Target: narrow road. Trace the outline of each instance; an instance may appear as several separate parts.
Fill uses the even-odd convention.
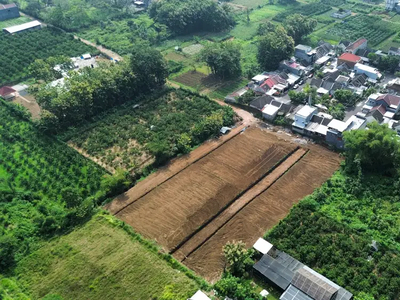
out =
[[[97,45],[94,43],[84,39],[74,34],[74,38],[79,40],[86,44],[96,48],[97,49],[108,57],[113,58],[111,59],[116,60],[120,61],[124,59],[118,54],[100,45]],[[60,28],[50,24],[47,24],[41,20],[39,21],[43,24],[42,25],[56,28],[66,33],[69,33],[64,30]],[[30,18],[31,20],[35,20],[38,18],[35,18],[22,12],[20,12],[21,15]]]

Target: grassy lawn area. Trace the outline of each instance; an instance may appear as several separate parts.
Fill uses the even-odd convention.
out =
[[[23,16],[21,16],[21,17],[8,20],[2,21],[0,21],[0,29],[2,30],[3,28],[10,27],[16,25],[18,25],[32,21],[30,18]]]
[[[173,286],[174,299],[188,299],[198,288],[196,282],[188,277],[180,270],[175,269],[154,250],[138,241],[138,237],[132,236],[120,227],[121,222],[108,215],[97,215],[85,225],[69,234],[56,239],[52,241],[20,262],[16,272],[19,283],[27,289],[28,293],[35,299],[41,298],[49,294],[57,294],[66,299],[155,299],[163,294],[166,286]]]

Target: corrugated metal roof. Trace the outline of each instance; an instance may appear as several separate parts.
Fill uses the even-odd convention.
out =
[[[3,29],[9,33],[14,33],[22,31],[28,29],[33,28],[37,26],[41,26],[41,24],[39,21],[35,20],[35,21],[30,22],[19,25],[14,26],[6,28]]]

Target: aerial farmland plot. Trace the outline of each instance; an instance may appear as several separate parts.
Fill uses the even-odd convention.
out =
[[[337,155],[318,146],[301,147],[293,141],[289,141],[264,129],[250,128],[228,140],[205,156],[173,175],[162,183],[156,182],[151,189],[151,179],[141,182],[125,194],[118,197],[107,207],[113,214],[133,227],[147,238],[155,240],[177,259],[210,281],[217,279],[224,267],[222,248],[226,243],[235,240],[243,240],[249,246],[268,229],[275,225],[288,214],[292,206],[323,183],[339,167],[340,159]],[[141,185],[147,186],[146,192],[142,191]]]

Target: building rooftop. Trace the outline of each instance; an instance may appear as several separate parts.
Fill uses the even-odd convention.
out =
[[[355,115],[352,115],[346,122],[347,130],[356,130],[361,128],[365,123],[366,122],[365,119],[360,118]]]
[[[3,96],[4,97],[11,94],[16,92],[16,90],[8,86],[4,86],[0,88],[0,96]]]
[[[351,53],[343,53],[339,58],[339,60],[344,60],[350,62],[359,63],[357,62],[361,61],[361,57]]]
[[[328,124],[328,128],[334,129],[340,132],[342,132],[346,130],[347,126],[345,122],[335,119],[334,119]]]
[[[311,115],[316,112],[317,108],[307,105],[306,105],[300,109],[296,114],[301,116],[303,117],[307,117]]]
[[[3,10],[15,7],[17,7],[15,3],[10,3],[12,4],[0,4],[0,10]]]
[[[188,299],[189,300],[212,300],[209,297],[200,290],[198,290],[193,296]]]
[[[311,51],[313,49],[309,46],[300,44],[296,46],[295,49],[300,50],[307,52],[307,53]]]
[[[281,108],[271,104],[269,104],[267,105],[263,108],[262,113],[267,115],[272,116],[276,115],[276,114],[279,110]]]
[[[30,22],[19,25],[13,26],[6,28],[4,28],[4,30],[11,34],[14,33],[22,31],[28,29],[33,28],[37,26],[41,26],[41,24],[39,21],[35,20],[35,21]]]
[[[363,44],[367,42],[368,41],[364,38],[361,38],[359,39],[353,43],[349,45],[346,49],[347,50],[354,50]]]
[[[378,69],[377,69],[373,67],[358,63],[355,66],[355,68],[371,73],[379,73]]]
[[[264,239],[263,238],[259,238],[253,246],[253,248],[263,254],[267,254],[273,247],[273,245]]]

